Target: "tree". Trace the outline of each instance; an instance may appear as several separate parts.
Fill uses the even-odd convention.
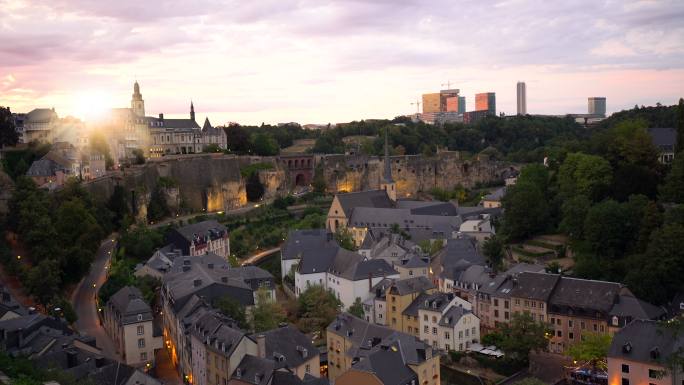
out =
[[[567,198],[577,195],[583,195],[594,201],[598,201],[607,193],[612,181],[612,169],[610,163],[599,156],[580,153],[573,153],[568,155],[559,170],[558,177],[559,188],[562,195]]]
[[[91,134],[89,141],[91,149],[101,154],[105,157],[105,165],[108,170],[114,166],[114,161],[111,155],[109,144],[107,142],[106,138],[102,132],[96,131]]]
[[[511,318],[511,322],[502,326],[501,334],[504,336],[500,348],[512,359],[527,363],[529,360],[529,352],[534,351],[542,350],[546,348],[548,344],[547,336],[548,332],[547,326],[540,322],[536,322],[529,313],[514,313]]]
[[[244,154],[248,153],[248,151],[251,151],[251,141],[249,133],[243,128],[238,125],[232,125],[223,129],[226,133],[227,143],[227,149],[233,153]]]
[[[284,322],[286,320],[286,316],[284,310],[280,304],[275,301],[275,298],[271,298],[271,292],[261,287],[257,292],[256,303],[250,317],[251,325],[255,333],[273,329],[278,327],[280,323]]]
[[[625,204],[621,204],[612,199],[608,199],[597,204],[591,207],[588,212],[585,219],[584,230],[585,237],[594,252],[600,256],[613,258],[614,257],[621,257],[629,248],[631,243],[635,237],[635,227],[639,222],[641,215],[637,218],[632,218],[630,212]]]
[[[223,296],[214,301],[214,305],[220,312],[234,320],[238,325],[241,328],[245,329],[249,327],[246,316],[245,311],[243,306],[229,296]]]
[[[270,134],[264,133],[256,133],[252,138],[253,150],[256,155],[265,156],[273,156],[279,154],[279,148],[278,144],[274,138]]]
[[[18,141],[18,135],[16,131],[14,119],[11,112],[9,107],[0,107],[0,149],[6,146],[14,146]]]
[[[515,186],[510,186],[502,201],[502,205],[504,209],[504,215],[502,231],[513,240],[524,239],[545,230],[548,226],[550,217],[550,209],[545,196],[538,186],[532,183],[518,182]]]
[[[125,251],[125,256],[139,262],[148,260],[156,249],[164,245],[164,235],[158,230],[149,228],[143,225],[137,225],[139,226],[132,227],[122,233],[119,239],[118,244],[119,249]]]
[[[124,218],[129,215],[130,211],[128,207],[127,196],[126,192],[122,186],[116,185],[112,194],[108,201],[106,206],[113,214],[113,224],[115,229],[120,229],[124,222]]]
[[[29,271],[25,285],[28,291],[36,300],[40,304],[49,309],[59,290],[61,283],[60,272],[61,270],[57,261],[50,259],[45,259],[40,262]]]
[[[675,147],[675,153],[679,153],[684,151],[684,98],[680,98],[677,109],[677,139]]]
[[[339,312],[342,305],[332,292],[319,285],[312,285],[299,295],[297,315],[300,330],[306,333],[317,331],[324,331],[329,324],[333,321]]]
[[[138,148],[136,148],[131,151],[134,158],[134,164],[141,165],[145,163],[145,158],[144,154],[142,150]]]
[[[504,246],[502,241],[495,235],[484,241],[482,249],[483,253],[494,270],[498,270],[501,266],[503,261],[504,255],[503,248]]]
[[[594,368],[599,368],[603,370],[607,370],[607,363],[606,358],[611,345],[612,337],[610,334],[600,333],[590,333],[582,333],[582,340],[570,346],[569,347],[566,353],[576,361],[589,364]]]
[[[247,179],[246,186],[245,185],[247,200],[251,202],[255,202],[261,200],[264,194],[265,190],[263,185],[260,180],[258,172],[252,172]]]
[[[162,187],[158,183],[152,192],[149,203],[147,207],[147,219],[151,222],[156,221],[169,216],[170,212],[166,199],[166,195]]]
[[[325,179],[324,170],[321,164],[316,166],[312,183],[313,188],[314,192],[322,194],[326,192],[327,184]]]
[[[493,345],[493,346],[497,347],[501,346],[504,336],[499,332],[492,332],[482,336],[481,341],[483,346],[489,346]]]
[[[205,153],[214,153],[221,152],[221,150],[218,144],[212,143],[203,147],[202,151]]]
[[[660,199],[665,202],[672,203],[684,203],[684,152],[681,152],[676,155],[669,172],[666,176],[664,182],[660,187]]]
[[[346,228],[340,227],[335,233],[335,238],[338,244],[344,249],[353,251],[357,249],[356,248],[352,234],[350,230]]]
[[[562,214],[562,219],[559,226],[561,231],[562,231],[573,239],[576,240],[582,239],[584,234],[584,227],[585,219],[592,203],[585,195],[575,195],[564,201],[561,208]]]
[[[348,312],[353,315],[359,318],[363,319],[364,317],[364,311],[362,302],[360,297],[357,297],[354,303],[349,307]]]
[[[531,183],[538,187],[540,191],[541,191],[546,195],[548,190],[550,178],[548,168],[541,164],[532,164],[526,166],[522,168],[520,174],[518,178],[518,182],[522,181],[522,183]]]
[[[684,226],[679,224],[665,224],[663,227],[653,232],[647,249],[645,253],[631,256],[629,260],[629,265],[639,267],[628,271],[625,281],[627,285],[637,297],[657,305],[664,305],[678,292],[684,290],[684,280],[680,277],[684,277],[684,250],[681,246],[684,235]]]

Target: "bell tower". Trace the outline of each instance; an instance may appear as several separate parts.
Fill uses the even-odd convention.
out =
[[[193,121],[195,121],[195,112],[193,103],[191,100],[190,111],[190,119]]]
[[[140,88],[137,80],[134,84],[134,90],[131,101],[131,108],[133,112],[136,116],[142,117],[146,116],[145,115],[144,101],[140,92]]]
[[[388,196],[391,200],[396,202],[397,198],[396,184],[393,180],[392,176],[390,159],[389,158],[389,154],[388,133],[389,127],[386,127],[385,134],[384,157],[384,172],[383,179],[380,184],[380,188],[385,190]]]

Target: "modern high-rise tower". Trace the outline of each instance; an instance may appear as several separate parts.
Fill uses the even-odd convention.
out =
[[[475,95],[476,103],[475,111],[487,111],[487,115],[496,115],[496,100],[494,92],[488,92],[486,93],[479,93]]]
[[[526,102],[526,86],[525,82],[518,82],[517,85],[517,114],[520,115],[526,115],[527,113]]]
[[[597,115],[602,116],[600,117],[605,117],[606,111],[606,97],[588,97],[588,114]]]

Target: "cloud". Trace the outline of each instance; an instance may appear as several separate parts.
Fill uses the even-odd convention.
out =
[[[501,90],[499,107],[505,111],[515,108],[508,100],[516,79],[541,84],[571,77],[576,84],[574,89],[564,89],[567,98],[584,101],[587,86],[577,74],[609,76],[627,71],[664,71],[671,76],[682,76],[677,70],[684,68],[684,2],[677,0],[655,2],[609,0],[605,2],[585,0],[561,3],[538,0],[507,0],[492,4],[474,1],[435,0],[429,3],[418,0],[282,0],[242,1],[201,0],[109,1],[72,0],[0,0],[0,80],[10,73],[17,79],[12,88],[34,90],[34,102],[21,98],[21,108],[29,108],[38,103],[50,103],[67,110],[71,106],[60,101],[75,89],[106,89],[126,106],[133,77],[141,81],[150,111],[185,114],[187,100],[192,97],[209,110],[233,112],[250,121],[323,119],[327,121],[400,113],[421,93],[452,79],[470,97],[481,89]],[[555,99],[551,88],[544,88],[539,111],[555,111],[567,100]],[[8,88],[1,88],[3,100],[7,100]],[[307,111],[305,106],[315,106],[316,111]]]

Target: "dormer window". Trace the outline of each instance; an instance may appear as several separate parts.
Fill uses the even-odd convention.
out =
[[[614,326],[618,326],[619,324],[619,318],[617,316],[613,316],[612,319],[612,325]]]
[[[137,314],[137,319],[138,321],[142,321],[143,319],[143,315],[141,314]]]
[[[627,354],[631,352],[632,348],[632,346],[630,342],[628,342],[624,344],[622,348],[623,353],[627,353]]]
[[[659,349],[658,347],[653,347],[655,348],[651,349],[650,354],[651,359],[656,360],[657,360],[660,358],[660,354]]]

